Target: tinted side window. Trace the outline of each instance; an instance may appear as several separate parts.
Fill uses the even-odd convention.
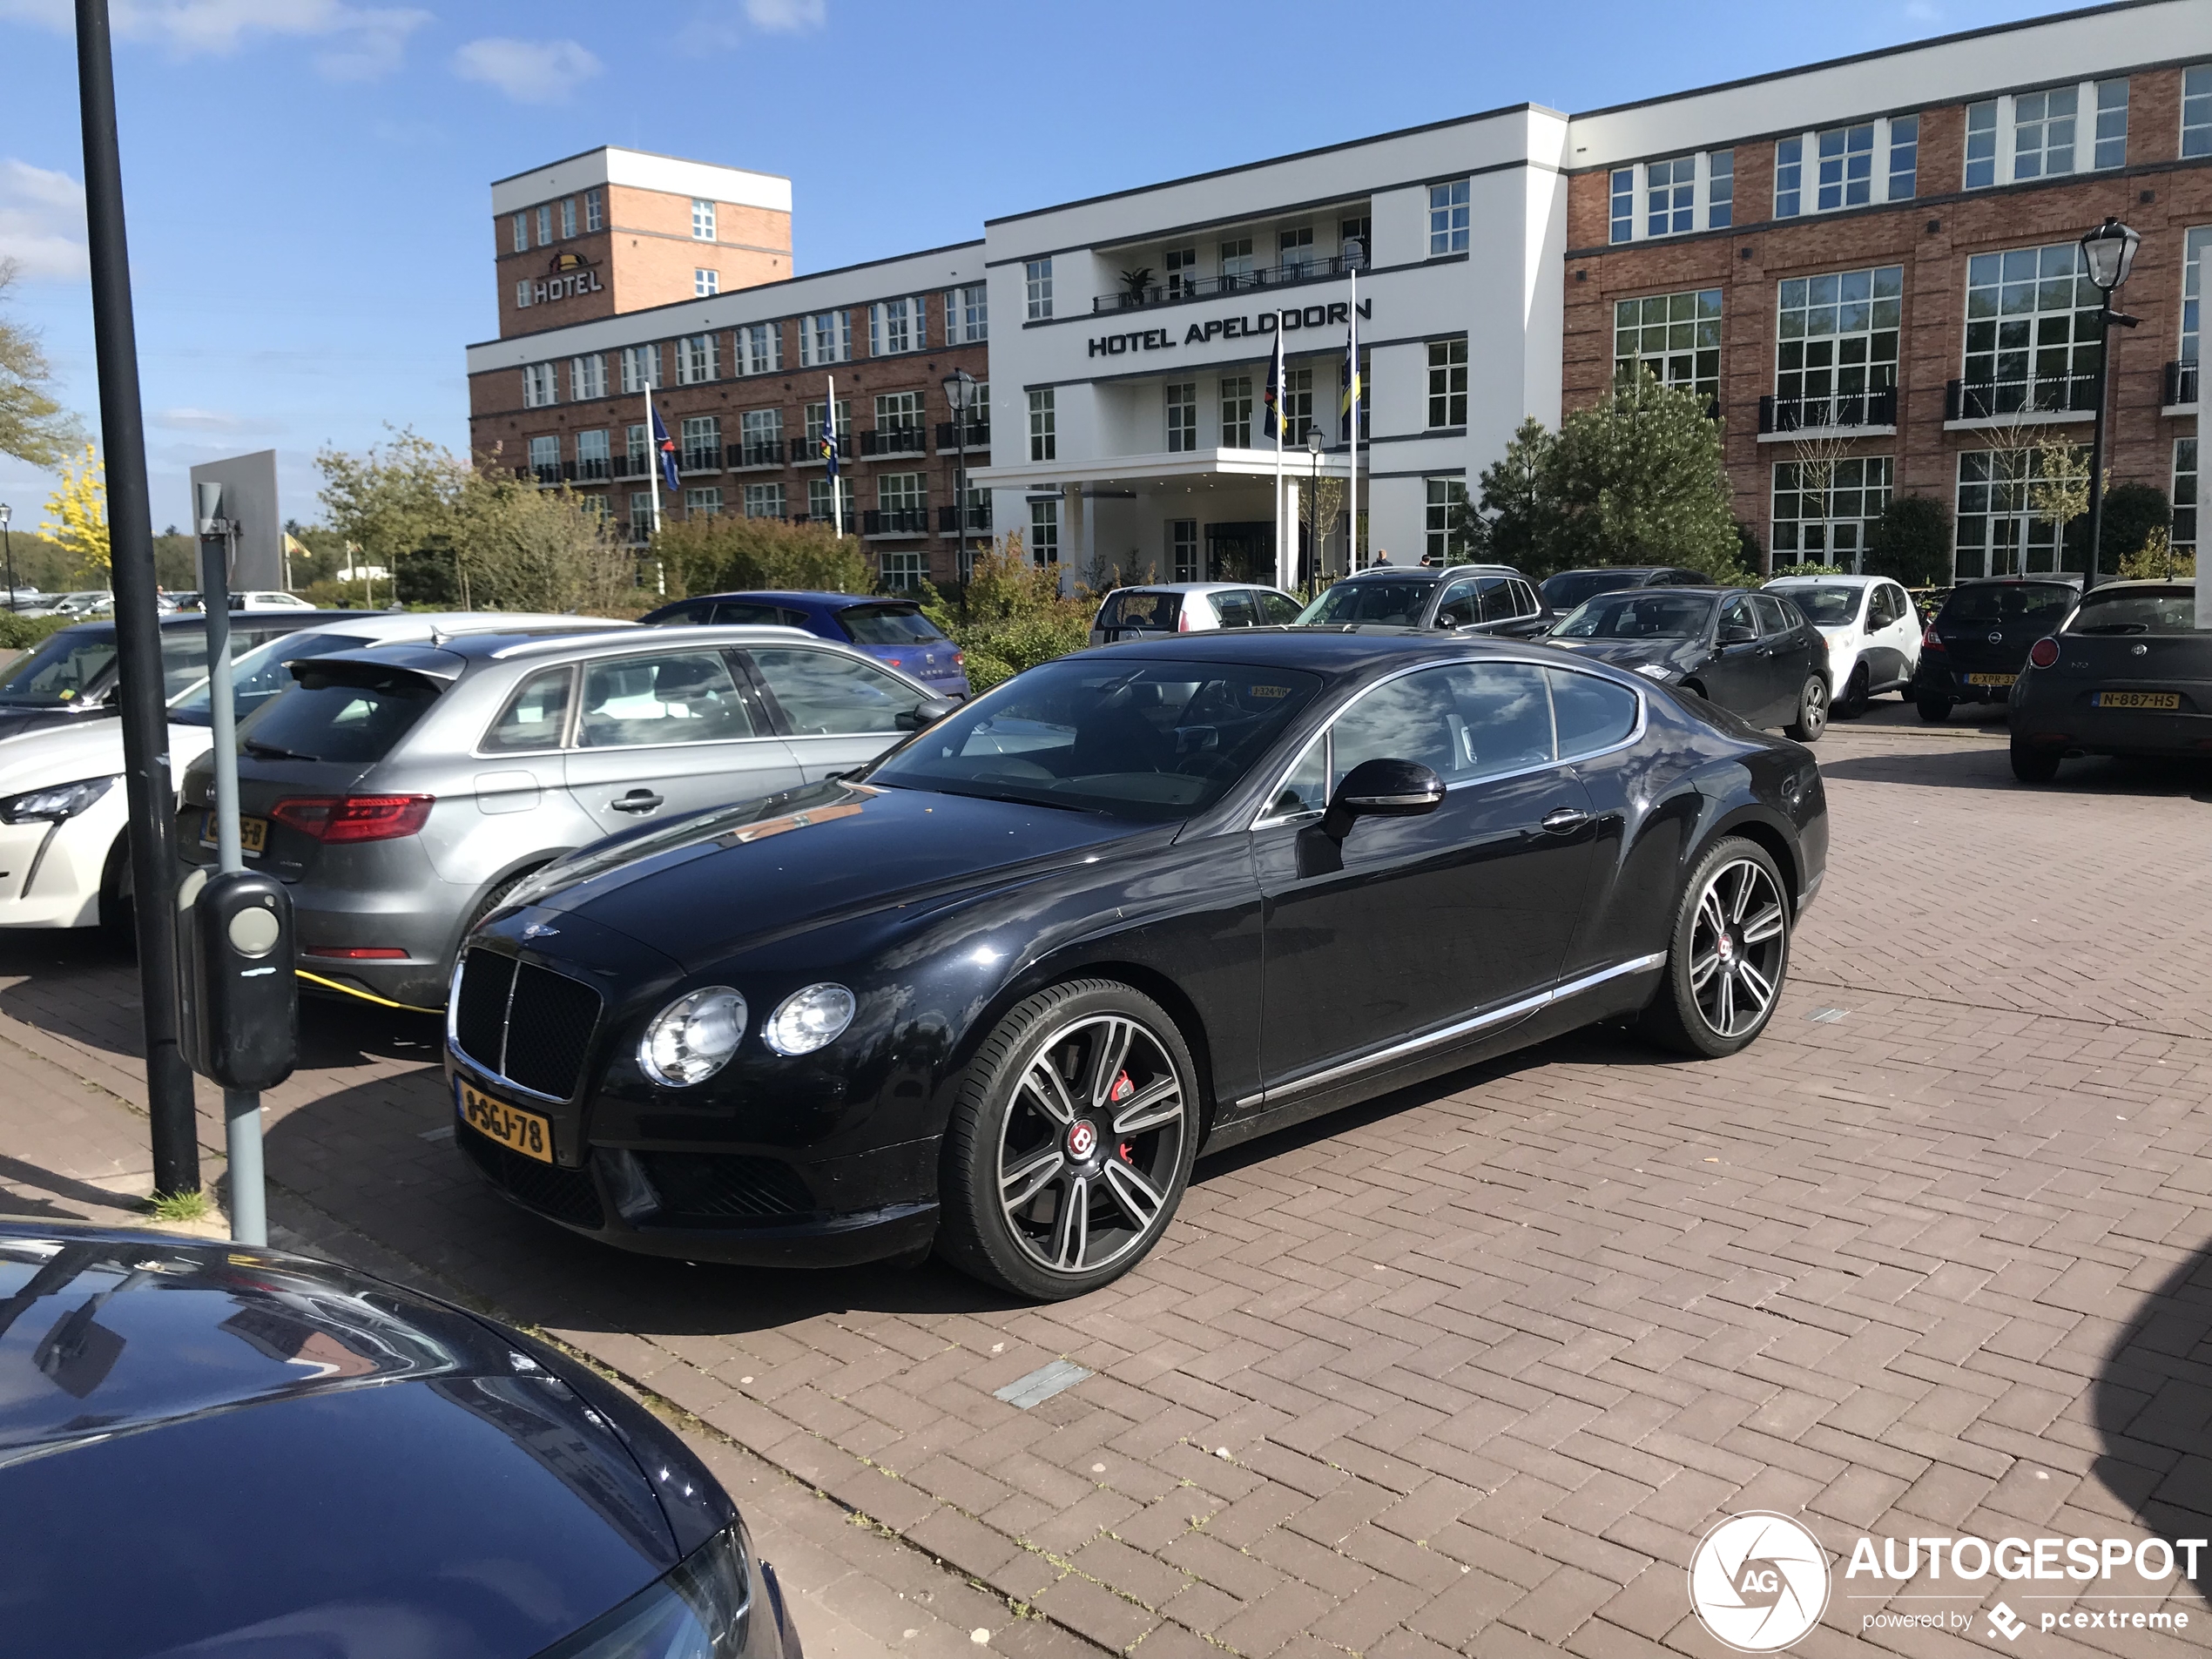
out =
[[[1504,578],[1483,577],[1480,595],[1482,620],[1486,622],[1500,622],[1512,619],[1517,613],[1510,583]]]
[[[860,661],[833,651],[793,648],[757,649],[749,655],[788,718],[792,733],[798,736],[892,733],[899,732],[898,715],[913,710],[921,699],[916,692],[898,679]]]
[[[693,651],[593,663],[585,666],[579,742],[595,747],[690,744],[741,738],[754,735],[753,723],[728,664],[719,651]]]
[[[1564,760],[1607,748],[1623,741],[1635,727],[1639,709],[1637,696],[1625,688],[1588,674],[1548,668],[1560,756]]]
[[[1514,606],[1514,616],[1527,617],[1538,614],[1541,608],[1533,587],[1526,582],[1515,577],[1509,582]]]
[[[1217,591],[1209,597],[1218,618],[1218,625],[1224,629],[1254,626],[1258,619],[1252,595],[1244,590]]]
[[[718,624],[779,625],[786,621],[787,613],[779,607],[758,602],[723,601],[714,604],[711,609],[711,620]],[[703,612],[688,620],[705,621],[709,618]]]
[[[481,747],[486,752],[538,752],[560,748],[564,738],[574,670],[565,667],[542,671],[527,678],[516,691],[486,737]]]
[[[1757,624],[1748,595],[1737,595],[1723,603],[1717,627],[1723,637],[1730,627],[1749,628],[1756,636]]]
[[[1770,637],[1791,632],[1796,624],[1791,613],[1784,604],[1770,595],[1761,593],[1751,596],[1757,610],[1763,632]]]
[[[1295,622],[1301,610],[1300,604],[1280,592],[1264,590],[1257,594],[1266,624],[1272,625],[1285,625]]]
[[[1332,788],[1355,765],[1370,758],[1390,758],[1419,761],[1451,785],[1548,761],[1554,755],[1552,720],[1543,670],[1519,664],[1453,664],[1408,674],[1376,689],[1349,708],[1335,725]]]
[[[1455,628],[1471,625],[1481,619],[1478,582],[1474,578],[1463,578],[1450,583],[1440,600],[1435,623],[1439,628]]]

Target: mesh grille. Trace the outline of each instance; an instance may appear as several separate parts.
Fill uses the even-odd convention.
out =
[[[692,1154],[649,1151],[635,1155],[664,1202],[661,1219],[667,1223],[711,1225],[752,1220],[786,1218],[806,1214],[814,1208],[811,1193],[795,1170],[779,1159],[744,1155]]]
[[[516,1153],[464,1127],[455,1136],[462,1147],[491,1181],[532,1210],[576,1226],[596,1230],[604,1225],[602,1208],[588,1170],[571,1170],[542,1163]]]
[[[567,1099],[575,1094],[603,1000],[592,987],[535,965],[523,964],[517,971],[509,1015],[504,1075],[518,1085],[556,1098]]]
[[[498,1070],[508,995],[516,967],[515,958],[481,949],[474,949],[467,953],[456,996],[454,1023],[455,1040],[462,1052],[488,1070]]]

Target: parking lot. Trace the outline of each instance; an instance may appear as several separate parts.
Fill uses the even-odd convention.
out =
[[[1115,1286],[1056,1307],[1019,1306],[939,1267],[786,1274],[624,1258],[554,1231],[492,1197],[454,1151],[434,1022],[318,1004],[307,1013],[303,1069],[270,1100],[272,1214],[291,1239],[435,1285],[550,1332],[691,1417],[795,1592],[811,1653],[1012,1651],[1370,1655],[1723,1652],[1690,1615],[1683,1571],[1706,1527],[1746,1508],[1801,1514],[1838,1561],[1833,1598],[1808,1654],[1865,1641],[1912,1655],[1989,1647],[1982,1629],[1865,1630],[1864,1617],[1905,1595],[1967,1611],[2008,1598],[2024,1618],[2071,1605],[2079,1584],[1844,1578],[1858,1536],[2212,1536],[2212,941],[2205,928],[2212,770],[2080,761],[2043,790],[2013,782],[2001,738],[1968,720],[1932,729],[1888,698],[1820,744],[1834,829],[1829,880],[1798,937],[1783,1010],[1763,1039],[1730,1061],[1688,1064],[1608,1030],[1567,1039],[1205,1160],[1162,1248]],[[14,1075],[0,1211],[111,1220],[145,1178],[132,965],[89,934],[0,940],[0,1060]],[[2020,1651],[2200,1651],[2203,1602],[2173,1579],[2189,1635],[2036,1632]],[[1027,1410],[995,1393],[1063,1358],[1091,1374]],[[203,1141],[222,1143],[215,1099],[203,1095]]]

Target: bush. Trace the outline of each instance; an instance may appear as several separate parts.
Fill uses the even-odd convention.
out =
[[[1950,513],[1940,501],[1925,496],[1897,496],[1869,526],[1862,567],[1866,573],[1889,577],[1908,588],[1926,588],[1948,583],[1953,564]]]
[[[0,611],[0,651],[21,651],[32,650],[52,634],[71,624],[78,618],[62,617],[25,617],[10,612]]]
[[[1838,576],[1848,574],[1842,566],[1813,562],[1776,567],[1772,573],[1774,577],[1824,577]]]
[[[2114,567],[2146,549],[2154,530],[2165,529],[2171,525],[2173,510],[2166,493],[2152,485],[2130,482],[2111,486],[2105,494],[2101,512],[2100,568]]]
[[[925,590],[925,611],[963,651],[971,688],[978,694],[1026,669],[1085,646],[1097,597],[1082,587],[1066,597],[1060,593],[1061,566],[1032,563],[1018,532],[1008,535],[995,549],[976,555],[969,583],[951,600],[930,588]]]
[[[779,520],[718,515],[666,523],[652,541],[651,553],[664,562],[668,598],[721,591],[765,589],[867,594],[875,590],[876,579],[860,543],[854,537],[838,538],[828,526],[787,524]]]

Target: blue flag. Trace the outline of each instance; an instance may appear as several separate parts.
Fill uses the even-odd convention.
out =
[[[840,448],[835,425],[835,402],[832,401],[824,404],[824,416],[820,431],[820,455],[826,464],[827,478],[837,479],[839,472]]]
[[[664,483],[671,493],[680,489],[676,444],[670,435],[658,411],[657,408],[651,411],[652,439],[658,455]]]

